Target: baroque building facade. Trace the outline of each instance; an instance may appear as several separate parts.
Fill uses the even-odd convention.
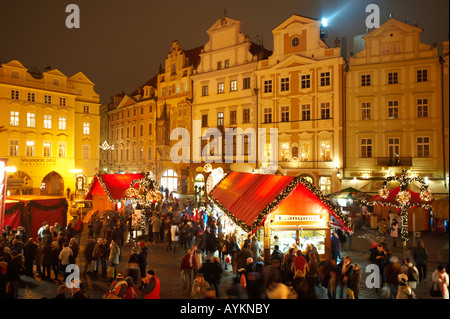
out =
[[[0,134],[2,141],[0,148],[0,157],[8,159],[8,165],[16,168],[17,172],[8,175],[8,190],[11,195],[66,195],[69,187],[71,192],[81,196],[87,184],[99,169],[99,137],[100,131],[99,96],[94,89],[94,84],[81,71],[69,78],[58,70],[48,67],[43,73],[32,67],[26,67],[16,59],[0,65],[0,107],[4,115],[0,120],[0,125],[5,128]]]

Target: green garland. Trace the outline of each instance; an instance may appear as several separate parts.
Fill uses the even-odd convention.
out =
[[[401,229],[401,237],[405,244],[409,240],[408,227],[408,216],[407,211],[409,208],[416,207],[426,209],[431,209],[431,205],[426,203],[422,204],[418,203],[414,204],[409,203],[401,204],[390,203],[381,201],[368,201],[367,199],[363,199],[362,202],[370,206],[374,206],[376,205],[380,206],[396,208],[402,210],[400,215],[402,228]],[[420,186],[421,192],[428,190],[428,185],[426,185],[424,178],[418,177],[407,177],[407,171],[402,169],[402,173],[400,177],[394,176],[388,176],[383,183],[382,189],[387,189],[388,183],[391,182],[398,182],[400,185],[400,191],[406,191],[409,184],[414,182],[418,182],[422,185]]]
[[[250,232],[259,227],[266,217],[268,215],[275,210],[280,205],[282,201],[292,194],[297,185],[301,183],[310,191],[318,197],[333,213],[338,220],[342,222],[345,227],[347,227],[350,232],[353,232],[354,226],[352,222],[337,208],[332,203],[324,194],[302,176],[295,177],[283,191],[277,195],[271,203],[265,207],[262,211],[258,213],[258,216],[252,224],[253,225],[248,225],[243,221],[239,219],[233,214],[221,203],[211,195],[216,187],[228,176],[226,174],[219,183],[218,182],[208,195],[208,196],[214,203],[217,206],[232,220],[246,232]]]

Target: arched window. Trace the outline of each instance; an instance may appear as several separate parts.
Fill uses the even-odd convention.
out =
[[[178,180],[177,175],[175,171],[171,169],[165,171],[161,178],[161,185],[165,190],[166,188],[170,191],[168,192],[176,191],[178,188]]]

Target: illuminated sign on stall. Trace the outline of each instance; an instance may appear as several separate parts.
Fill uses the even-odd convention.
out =
[[[321,221],[320,215],[276,215],[274,221],[283,222],[317,222]]]

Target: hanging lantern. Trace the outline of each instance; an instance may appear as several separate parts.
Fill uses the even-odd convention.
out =
[[[406,189],[405,191],[401,191],[397,194],[396,199],[402,206],[406,205],[410,200],[411,199],[411,195]]]
[[[425,202],[428,202],[432,200],[432,192],[430,190],[426,189],[420,192],[420,199]]]
[[[384,199],[387,199],[389,195],[389,189],[388,189],[385,187],[384,187],[380,189],[378,193],[380,194],[378,195]]]

